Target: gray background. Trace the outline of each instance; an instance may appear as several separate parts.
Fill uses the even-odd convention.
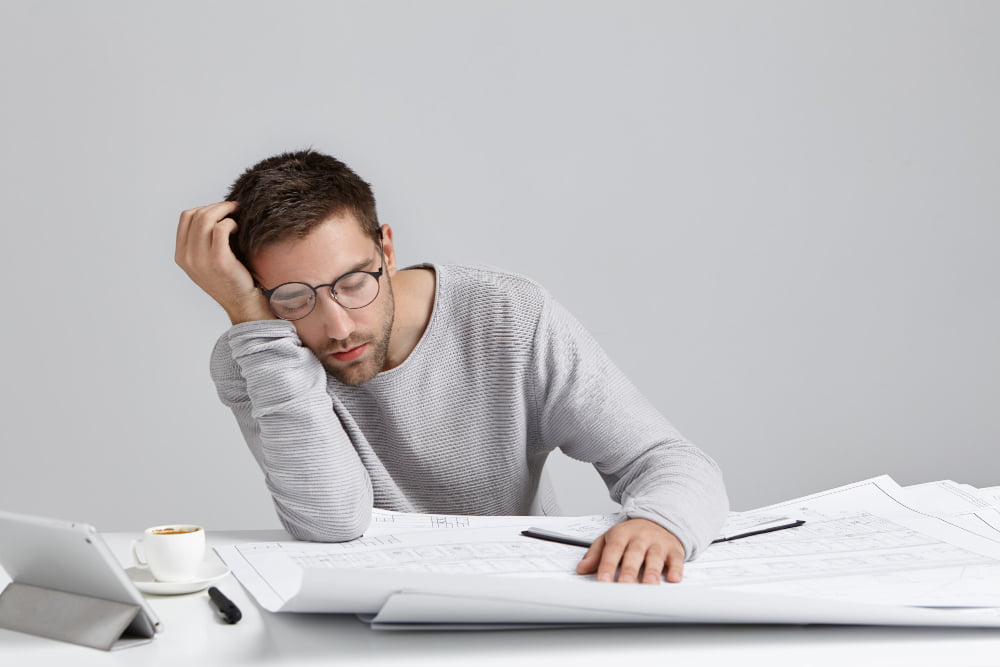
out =
[[[172,261],[178,212],[218,200],[241,169],[273,153],[312,146],[343,158],[376,187],[382,221],[393,225],[401,262],[485,262],[539,279],[591,329],[610,354],[673,422],[721,463],[737,510],[885,473],[904,483],[950,478],[981,486],[998,484],[998,314],[1000,187],[999,2],[10,2],[0,4],[0,172],[3,236],[0,282],[4,296],[0,508],[91,521],[104,530],[135,529],[162,521],[193,521],[221,529],[277,526],[263,482],[230,414],[217,400],[207,370],[209,349],[229,321]],[[595,473],[584,465],[555,456],[550,467],[567,512],[587,513],[610,506]]]

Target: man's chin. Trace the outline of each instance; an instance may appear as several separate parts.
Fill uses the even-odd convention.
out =
[[[374,368],[369,359],[355,364],[335,364],[323,362],[326,372],[343,384],[350,386],[358,386],[363,384],[374,378],[379,372],[378,368]]]
[[[372,373],[362,365],[355,367],[345,367],[341,366],[335,367],[324,364],[328,374],[336,379],[343,384],[350,386],[358,386],[372,379],[377,373]]]

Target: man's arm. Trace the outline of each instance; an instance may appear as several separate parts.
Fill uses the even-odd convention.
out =
[[[336,399],[327,392],[327,374],[315,356],[299,342],[291,323],[280,321],[246,323],[234,326],[218,340],[212,355],[211,369],[220,400],[232,410],[251,452],[262,469],[278,515],[285,529],[297,539],[328,542],[346,541],[361,536],[370,522],[373,497],[371,481],[347,431],[354,423]],[[355,427],[353,437],[362,437]]]
[[[250,449],[263,471],[279,517],[288,532],[299,539],[319,541],[344,541],[360,536],[370,521],[372,498],[371,482],[346,429],[344,419],[350,419],[326,391],[326,373],[314,355],[298,341],[293,324],[275,319],[248,271],[232,252],[228,240],[237,225],[229,216],[237,206],[232,202],[223,202],[182,212],[178,226],[175,260],[195,282],[224,308],[234,325],[218,342],[212,354],[211,370],[221,401],[232,409]]]
[[[596,541],[579,565],[578,573],[597,573],[598,579],[611,580],[620,566],[619,581],[635,581],[641,567],[645,573],[642,581],[659,581],[662,571],[669,581],[680,581],[684,559],[693,559],[716,537],[729,509],[721,472],[713,460],[687,440],[647,401],[616,366],[579,322],[548,295],[536,335],[536,367],[538,408],[543,441],[557,446],[574,459],[592,462],[607,484],[613,499],[621,503],[627,518]]]

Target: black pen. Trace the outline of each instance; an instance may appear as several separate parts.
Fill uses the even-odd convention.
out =
[[[521,532],[521,535],[564,544],[589,548],[592,543],[584,539],[570,536],[538,528],[533,527]]]
[[[788,523],[761,529],[751,531],[731,536],[722,537],[712,541],[712,544],[730,541],[756,535],[797,527],[802,525],[806,522],[803,520],[797,520]]]
[[[591,542],[580,538],[566,535],[538,528],[533,527],[521,532],[522,535],[538,539],[587,548],[591,547]],[[797,520],[788,523],[729,536],[722,537],[712,541],[712,544],[740,539],[756,535],[797,527],[804,524],[805,520]]]
[[[235,624],[242,618],[242,614],[238,607],[217,588],[213,586],[208,589],[208,593],[212,601],[219,611],[226,622],[230,624]]]

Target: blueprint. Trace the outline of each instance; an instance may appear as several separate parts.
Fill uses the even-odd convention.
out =
[[[239,544],[217,550],[241,582],[265,608],[275,611],[323,611],[381,615],[398,623],[414,606],[418,592],[427,609],[438,609],[437,623],[452,609],[474,609],[485,619],[503,607],[509,614],[545,618],[588,617],[577,608],[582,598],[622,622],[635,622],[628,596],[643,596],[644,609],[662,608],[658,619],[681,619],[676,604],[685,595],[684,614],[694,614],[691,600],[730,599],[717,613],[718,622],[790,622],[788,601],[809,607],[816,622],[849,622],[842,619],[881,618],[886,623],[885,608],[969,608],[949,611],[948,624],[1000,624],[1000,533],[995,495],[948,481],[902,488],[886,475],[748,512],[734,513],[728,530],[788,517],[806,520],[803,526],[711,545],[697,561],[686,564],[683,583],[658,586],[599,584],[592,577],[575,575],[575,568],[586,549],[523,537],[519,532],[531,525],[592,539],[622,518],[619,514],[578,517],[493,517],[405,514],[377,511],[367,535],[351,542],[328,544],[291,541]],[[756,596],[762,601],[753,605],[732,602]],[[643,589],[643,593],[625,593],[624,589]]]
[[[1000,606],[1000,532],[980,519],[992,517],[997,511],[957,485],[942,485],[910,491],[884,476],[764,508],[763,512],[784,511],[807,519],[807,524],[794,530],[716,545],[686,569],[685,584],[833,599],[926,606]],[[937,505],[945,509],[934,514]]]

